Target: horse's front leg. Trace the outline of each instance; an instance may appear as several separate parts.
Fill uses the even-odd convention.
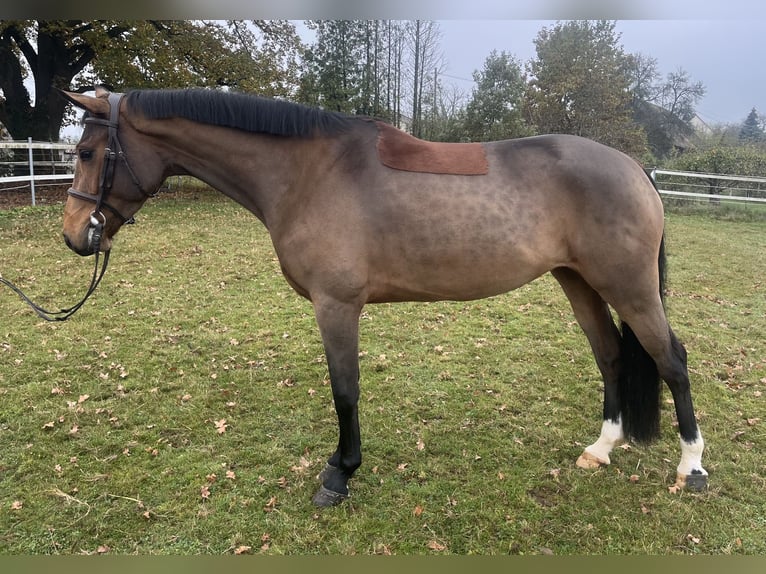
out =
[[[313,498],[313,502],[318,506],[335,506],[349,496],[348,481],[361,463],[361,445],[358,415],[359,386],[358,337],[360,306],[326,299],[314,302],[315,313],[323,342],[329,370],[333,398],[339,426],[339,439],[337,449],[329,459],[325,468],[320,475],[322,484]]]

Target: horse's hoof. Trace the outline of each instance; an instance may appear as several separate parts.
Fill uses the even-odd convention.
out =
[[[336,506],[343,502],[350,495],[331,491],[322,485],[313,497],[312,502],[319,507],[331,507]]]
[[[604,461],[587,451],[584,451],[576,461],[576,466],[580,468],[587,469],[595,469],[605,465],[609,465],[609,461]]]
[[[705,490],[707,488],[707,484],[708,475],[700,472],[693,472],[690,474],[685,475],[681,474],[677,474],[675,486],[681,489],[698,492]]]

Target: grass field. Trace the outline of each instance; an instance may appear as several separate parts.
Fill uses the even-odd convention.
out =
[[[766,222],[722,221],[703,215],[668,215],[669,317],[688,350],[696,410],[707,444],[705,462],[711,485],[705,493],[670,492],[680,454],[668,391],[663,394],[663,438],[651,446],[617,448],[610,467],[583,472],[573,462],[600,429],[601,383],[590,351],[557,284],[548,276],[507,295],[477,302],[367,306],[362,319],[361,351],[362,393],[360,408],[364,461],[351,484],[352,498],[340,507],[319,510],[311,505],[317,475],[338,439],[324,357],[310,304],[293,293],[282,278],[267,233],[252,215],[217,195],[199,191],[153,200],[139,215],[137,225],[120,231],[103,284],[81,311],[66,323],[43,323],[9,290],[0,291],[0,548],[3,554],[670,554],[766,554],[766,339]],[[86,289],[93,262],[70,253],[60,240],[61,206],[0,210],[0,272],[51,309],[72,304]]]

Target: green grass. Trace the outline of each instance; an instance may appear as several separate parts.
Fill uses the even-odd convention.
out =
[[[10,290],[0,293],[0,552],[32,554],[147,554],[232,553],[247,546],[252,554],[763,554],[766,550],[766,437],[766,342],[766,222],[723,221],[702,215],[668,214],[667,231],[670,271],[669,316],[689,352],[696,410],[706,439],[710,487],[705,493],[669,493],[680,455],[671,404],[663,404],[663,437],[652,446],[617,449],[611,466],[595,471],[578,470],[573,462],[600,429],[601,382],[587,345],[557,284],[548,276],[505,296],[468,303],[368,305],[361,321],[362,395],[360,405],[364,461],[351,484],[352,498],[340,507],[319,510],[311,505],[317,475],[338,439],[322,348],[310,304],[293,293],[282,278],[267,233],[253,216],[218,195],[195,191],[151,201],[138,216],[138,224],[119,233],[105,280],[91,299],[69,322],[52,324],[40,321]],[[93,262],[70,253],[60,240],[61,206],[0,211],[0,271],[48,307],[67,306],[83,295]]]

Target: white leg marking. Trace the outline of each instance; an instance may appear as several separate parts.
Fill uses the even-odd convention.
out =
[[[701,434],[698,430],[697,439],[691,442],[686,442],[683,438],[680,440],[681,450],[681,460],[677,468],[677,472],[679,476],[686,476],[694,474],[700,474],[704,476],[709,475],[702,466],[701,461],[704,448],[704,441]]]
[[[616,423],[607,419],[603,421],[600,436],[596,442],[586,447],[583,456],[590,455],[588,458],[593,459],[601,464],[610,464],[610,454],[614,447],[624,439],[621,420],[619,417]],[[578,460],[578,465],[582,466],[586,461],[580,460]]]

